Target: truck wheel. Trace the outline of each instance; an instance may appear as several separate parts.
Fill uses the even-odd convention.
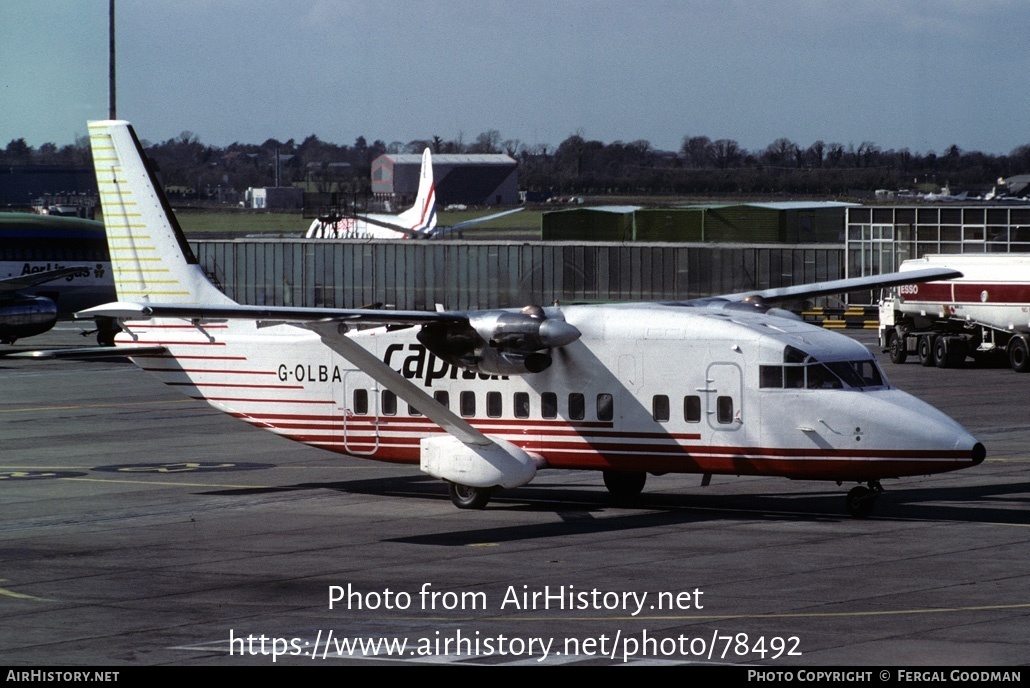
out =
[[[967,343],[962,337],[951,337],[948,342],[947,349],[947,357],[948,367],[955,368],[963,367],[967,356]]]
[[[933,344],[933,363],[938,368],[944,368],[949,367],[948,350],[948,338],[941,336],[936,338]]]
[[[933,361],[935,366],[939,368],[954,368],[961,367],[965,360],[966,354],[964,341],[959,337],[951,337],[939,336],[934,343],[933,354]]]
[[[1009,364],[1014,371],[1022,373],[1030,372],[1030,338],[1025,335],[1016,335],[1011,338],[1008,347]]]
[[[891,362],[895,364],[902,364],[906,362],[908,353],[905,338],[894,331],[888,332],[888,349]]]
[[[934,364],[934,346],[936,338],[932,335],[923,335],[919,337],[917,349],[920,366],[929,367]]]

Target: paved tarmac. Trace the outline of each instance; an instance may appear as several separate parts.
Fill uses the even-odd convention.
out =
[[[984,465],[954,473],[889,482],[870,519],[856,520],[844,515],[845,485],[717,476],[702,490],[699,475],[651,477],[642,502],[631,508],[614,506],[596,473],[544,471],[530,486],[498,494],[484,512],[459,511],[450,504],[444,485],[409,467],[372,463],[304,447],[230,419],[165,387],[128,363],[0,360],[0,663],[11,666],[292,665],[420,662],[500,665],[662,663],[751,664],[775,667],[1009,666],[1030,664],[1030,378],[1005,369],[941,370],[883,364],[893,383],[928,400],[964,424],[989,450]],[[35,347],[88,343],[64,329],[23,343]],[[351,642],[378,643],[378,653],[354,648]],[[858,340],[873,345],[875,333],[857,333]]]

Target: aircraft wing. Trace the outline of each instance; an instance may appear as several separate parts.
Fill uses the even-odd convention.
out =
[[[383,220],[375,216],[365,215],[355,215],[355,217],[368,223],[398,232],[403,234],[410,238],[421,238],[427,236],[426,232],[412,229]]]
[[[423,238],[431,236],[437,236],[483,223],[522,211],[525,208],[516,208],[505,211],[464,221],[454,225],[430,231],[423,231],[415,230],[384,220],[377,216],[365,215],[356,215],[357,218],[374,225],[382,227],[404,234],[410,238]]]
[[[431,233],[434,236],[460,230],[472,226],[483,223],[522,211],[525,208],[514,208],[506,211],[468,220],[449,226],[437,230]]]
[[[740,301],[751,300],[771,303],[864,290],[958,278],[962,276],[961,272],[945,268],[923,268],[925,269],[888,273],[864,277],[852,278],[778,288],[736,293],[720,297],[729,301]]]
[[[76,274],[88,269],[85,267],[64,267],[56,269],[0,279],[0,291],[15,291]]]
[[[317,332],[325,344],[347,358],[351,355],[342,349],[347,345],[332,343],[332,339],[340,339],[353,329],[376,327],[408,327],[419,325],[418,340],[441,359],[471,371],[490,374],[516,375],[539,372],[549,367],[552,361],[549,352],[578,340],[582,332],[566,321],[560,311],[531,306],[518,312],[503,309],[479,311],[405,311],[382,309],[352,309],[269,307],[236,305],[211,305],[114,302],[75,313],[77,319],[102,316],[120,320],[144,320],[152,318],[182,319],[194,323],[246,320],[255,321],[259,326],[291,324]]]
[[[90,318],[98,316],[133,319],[147,319],[153,317],[166,317],[200,321],[249,320],[279,323],[289,323],[334,322],[338,324],[373,327],[378,326],[414,325],[433,323],[468,323],[467,315],[458,312],[410,311],[382,309],[352,309],[273,307],[239,305],[225,306],[205,306],[190,304],[161,304],[114,302],[76,312],[75,318]]]

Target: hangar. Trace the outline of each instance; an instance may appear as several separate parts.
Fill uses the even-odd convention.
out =
[[[519,203],[517,162],[506,154],[433,154],[432,159],[435,186],[438,204],[497,205],[514,205]],[[377,157],[372,164],[371,190],[377,197],[402,206],[411,202],[417,193],[421,160],[421,154],[388,154]]]
[[[91,215],[98,198],[95,173],[91,167],[48,165],[15,165],[0,167],[0,206],[11,208],[27,208],[40,205],[65,204],[88,209],[83,215]]]

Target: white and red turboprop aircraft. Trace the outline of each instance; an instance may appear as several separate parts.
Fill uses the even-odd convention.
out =
[[[436,227],[437,219],[435,208],[436,201],[430,150],[426,148],[422,155],[419,184],[415,204],[407,210],[397,215],[381,214],[370,214],[353,217],[320,217],[313,221],[306,234],[305,238],[316,238],[335,239],[340,238],[373,239],[414,238],[430,236]]]
[[[985,447],[955,422],[927,404],[889,385],[868,350],[848,337],[810,325],[769,304],[775,301],[954,276],[956,271],[939,269],[794,287],[683,302],[438,312],[241,306],[222,294],[204,276],[147,166],[138,139],[126,121],[90,122],[89,129],[119,301],[82,312],[116,318],[124,330],[115,340],[139,366],[187,394],[254,425],[323,449],[379,460],[417,464],[425,472],[448,482],[452,501],[460,508],[484,508],[494,490],[527,484],[541,468],[599,470],[615,496],[635,496],[643,487],[647,473],[697,473],[706,485],[713,474],[754,475],[861,483],[846,496],[850,514],[867,515],[884,479],[956,470],[981,463]]]
[[[471,219],[446,227],[437,227],[435,183],[430,149],[426,148],[422,155],[418,189],[414,205],[398,215],[382,214],[366,214],[350,217],[330,216],[320,217],[314,220],[305,234],[305,238],[324,239],[389,239],[434,238],[522,211],[521,207]]]

